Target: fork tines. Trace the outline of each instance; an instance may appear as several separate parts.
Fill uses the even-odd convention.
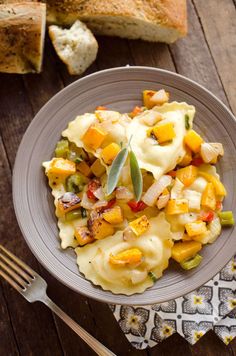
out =
[[[13,287],[18,291],[20,291],[25,290],[25,289],[31,282],[35,277],[35,272],[28,266],[13,254],[1,245],[0,246],[0,275]]]

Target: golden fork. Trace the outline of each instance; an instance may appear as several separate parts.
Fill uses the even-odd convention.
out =
[[[46,292],[47,284],[43,278],[13,254],[1,245],[0,246],[0,275],[14,288],[28,301],[31,303],[38,301],[42,302],[47,306],[71,328],[75,332],[100,356],[117,356],[108,349],[81,327],[63,311],[48,297]]]

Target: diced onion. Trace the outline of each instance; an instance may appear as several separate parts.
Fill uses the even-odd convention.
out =
[[[158,105],[164,104],[164,103],[168,102],[169,98],[169,94],[163,89],[162,89],[158,91],[150,98],[150,101]]]
[[[185,213],[183,214],[179,214],[177,218],[179,224],[184,226],[185,224],[190,223],[191,223],[197,220],[197,214],[195,213]]]
[[[219,217],[215,217],[212,221],[212,222],[209,223],[208,227],[210,232],[209,236],[208,243],[213,243],[217,238],[220,235],[221,231],[221,225]]]
[[[201,206],[201,202],[202,194],[199,192],[193,190],[187,189],[183,191],[183,194],[184,198],[188,200],[188,204],[190,209],[196,210],[200,210]]]
[[[121,186],[116,189],[116,198],[118,199],[129,200],[133,199],[134,196],[132,192],[130,192],[130,190],[125,187]]]
[[[100,200],[104,200],[105,197],[104,192],[102,188],[103,187],[99,187],[96,191],[93,192],[94,196],[98,199]]]
[[[157,203],[157,207],[159,210],[165,207],[167,204],[170,198],[170,194],[164,194],[166,195],[162,195],[158,198]]]
[[[183,197],[182,193],[184,186],[184,185],[177,177],[174,182],[174,184],[171,190],[171,199],[181,199]]]
[[[194,182],[188,187],[191,190],[193,190],[198,192],[201,193],[204,191],[207,184],[206,178],[205,180],[203,177],[199,177],[197,178],[196,178]]]
[[[152,127],[153,126],[157,123],[163,119],[163,117],[159,112],[153,111],[147,111],[149,112],[144,112],[143,116],[142,114],[142,119],[143,123],[147,125],[148,126]]]
[[[136,236],[130,227],[128,225],[128,228],[127,226],[123,232],[123,240],[126,241],[135,241],[137,237]]]
[[[149,206],[153,206],[155,203],[157,199],[166,187],[170,185],[172,180],[171,176],[167,175],[163,175],[159,180],[154,182],[146,192],[143,197],[142,199],[145,204]]]
[[[201,156],[204,162],[206,163],[210,163],[212,160],[217,159],[217,158],[219,155],[223,156],[224,152],[223,147],[221,143],[202,143],[201,146]]]
[[[145,271],[133,270],[131,273],[131,280],[133,284],[137,284],[143,282],[147,277],[147,271]]]
[[[84,191],[81,203],[81,206],[86,209],[92,209],[94,205],[94,203],[90,201],[88,197],[87,198],[87,193],[85,192]]]
[[[98,118],[100,122],[107,121],[115,122],[118,121],[121,115],[119,112],[107,110],[96,110],[95,113],[96,117]]]
[[[183,236],[184,232],[184,229],[180,230],[182,231],[172,232],[172,239],[176,241],[181,240]]]
[[[107,206],[108,202],[105,200],[101,201],[99,201],[94,204],[93,205],[93,209],[99,209]]]

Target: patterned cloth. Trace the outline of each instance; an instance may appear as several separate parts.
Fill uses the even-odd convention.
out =
[[[236,254],[233,259],[211,280],[203,286],[196,290],[178,299],[163,303],[142,307],[111,305],[110,306],[122,330],[132,345],[138,349],[142,349],[153,346],[177,332],[181,335],[191,344],[196,343],[208,330],[213,329],[226,345],[236,337]]]

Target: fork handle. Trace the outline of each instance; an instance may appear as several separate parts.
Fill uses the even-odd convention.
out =
[[[97,340],[85,330],[81,327],[71,318],[61,309],[48,297],[44,299],[41,301],[46,305],[59,317],[76,333],[89,345],[91,349],[92,349],[100,356],[117,356]]]

